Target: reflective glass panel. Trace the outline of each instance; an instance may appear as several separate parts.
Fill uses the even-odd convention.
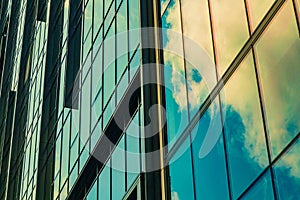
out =
[[[300,41],[296,24],[292,1],[287,1],[279,11],[265,32],[257,43],[256,48],[260,74],[261,78],[267,121],[268,129],[270,138],[272,154],[275,157],[300,130],[300,120],[299,116],[300,110],[300,98],[299,94],[300,80],[300,62],[299,58],[300,52]]]
[[[187,95],[185,75],[185,69],[183,57],[183,45],[181,32],[180,5],[178,0],[172,0],[165,13],[162,17],[163,35],[163,43],[165,49],[164,54],[164,71],[165,80],[166,108],[166,112],[168,131],[168,137],[169,149],[177,139],[181,133],[184,129],[188,122],[188,112]]]
[[[228,184],[226,170],[225,156],[224,149],[224,144],[222,134],[221,114],[219,108],[215,107],[218,101],[215,100],[211,106],[208,109],[194,129],[192,133],[192,137],[193,141],[192,146],[193,152],[193,156],[195,183],[195,187],[196,195],[197,199],[229,199]]]
[[[286,154],[275,164],[274,168],[276,180],[276,185],[279,199],[284,200],[288,199],[295,200],[299,199],[300,195],[300,159],[299,155],[300,149],[300,143],[299,138],[296,142]]]
[[[193,200],[194,198],[193,174],[192,169],[192,164],[191,166],[192,161],[191,154],[190,141],[189,139],[184,142],[183,147],[185,148],[181,148],[170,162],[169,170],[170,170],[171,195],[171,199],[175,200],[178,199],[186,199]]]
[[[265,1],[257,0],[247,0],[247,3],[249,7],[249,12],[251,24],[253,28],[254,31],[255,29],[264,16],[270,8],[274,1],[275,0],[263,0]]]
[[[248,32],[246,15],[244,1],[238,0],[221,0],[217,1],[210,1],[211,5],[211,11],[213,19],[213,28],[214,32],[215,48],[217,60],[217,64],[219,69],[220,75],[222,75],[239,51],[245,42],[248,37]]]
[[[254,200],[261,199],[270,200],[274,199],[272,184],[270,173],[268,170],[263,176],[255,184],[247,193],[242,199],[245,200]]]
[[[259,99],[252,54],[249,54],[241,64],[225,86],[222,95],[222,101],[224,124],[224,128],[226,139],[229,163],[230,175],[232,185],[233,197],[235,198],[239,196],[252,182],[262,171],[268,164],[268,159],[267,150]]]

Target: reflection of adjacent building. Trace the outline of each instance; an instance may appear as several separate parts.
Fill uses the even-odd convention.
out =
[[[300,0],[244,0],[216,1],[194,0],[50,0],[24,0],[8,1],[1,4],[0,29],[1,33],[0,58],[1,88],[0,111],[0,199],[158,199],[298,199],[300,183],[299,137],[300,121],[297,115],[300,111],[298,89],[300,85],[299,71],[300,34]],[[153,27],[163,28],[146,32],[138,28]],[[162,105],[166,112],[160,108],[152,105]],[[163,68],[157,67],[163,62]]]

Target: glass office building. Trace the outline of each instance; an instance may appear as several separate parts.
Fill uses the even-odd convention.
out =
[[[196,199],[255,199],[296,200],[300,198],[300,89],[300,0],[294,0],[67,0],[5,0],[0,3],[0,29],[1,33],[0,54],[0,199],[62,199],[114,200],[155,199],[177,200]]]

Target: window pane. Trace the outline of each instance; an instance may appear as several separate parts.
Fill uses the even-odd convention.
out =
[[[93,129],[96,123],[102,112],[102,95],[103,91],[102,84],[102,59],[102,45],[100,49],[99,49],[93,64],[92,69],[92,114],[92,124],[91,128]]]
[[[264,16],[270,8],[274,1],[275,0],[266,0],[262,1],[258,0],[248,0],[247,3],[249,7],[249,11],[248,11],[250,15],[250,21],[252,24],[253,30],[255,29]]]
[[[194,198],[193,176],[192,169],[192,164],[191,166],[192,161],[191,154],[190,143],[189,139],[184,142],[183,147],[187,147],[187,149],[182,148],[178,152],[170,162],[169,170],[170,170],[171,195],[171,199],[175,200],[178,199],[184,199],[193,200]]]
[[[79,140],[78,133],[77,135],[74,140],[75,141],[71,141],[70,154],[70,167],[72,168],[76,161],[78,157],[79,145]]]
[[[216,108],[215,105],[219,101],[214,101],[201,119],[198,125],[194,129],[192,133],[193,142],[192,144],[194,167],[195,185],[196,195],[197,199],[229,199],[228,186],[225,161],[224,144],[222,136],[222,129],[220,113],[219,108]],[[207,136],[209,136],[211,140],[207,140]],[[217,143],[211,143],[214,139]]]
[[[59,135],[55,143],[55,170],[54,175],[55,177],[60,170],[61,156],[61,138],[62,134],[59,133]]]
[[[105,7],[105,14],[106,14],[111,4],[112,0],[106,0],[104,1]]]
[[[133,56],[133,58],[131,58],[130,67],[130,81],[131,81],[136,73],[136,72],[138,69],[140,65],[141,61],[141,58],[140,49],[139,47]]]
[[[256,85],[256,79],[254,69],[252,54],[249,54],[241,64],[225,86],[223,92],[224,129],[227,141],[227,145],[229,164],[233,195],[234,198],[238,197],[252,182],[262,171],[268,164],[268,159],[266,143],[260,107],[260,103],[258,93],[258,89]]]
[[[62,144],[62,157],[61,162],[62,160],[61,167],[61,185],[64,183],[68,176],[68,172],[69,152],[69,146],[70,126],[70,116],[69,114],[65,122],[63,129],[62,135],[63,139]]]
[[[182,19],[183,35],[188,38],[191,39],[207,52],[211,59],[213,59],[212,39],[209,15],[208,2],[205,0],[181,0]],[[192,50],[188,48],[187,47],[186,51]],[[190,19],[195,19],[196,17],[196,20],[192,20]]]
[[[115,200],[121,200],[125,193],[125,156],[124,139],[124,135],[122,138],[115,149],[112,155],[112,199]]]
[[[92,16],[93,10],[92,12],[93,6],[93,0],[85,0],[85,1],[87,4],[85,8],[84,15],[84,38],[85,40],[91,28],[92,22]]]
[[[108,161],[108,165],[107,163],[103,170],[100,174],[99,179],[99,199],[101,200],[105,200],[110,199],[110,167],[109,162],[111,161]]]
[[[118,84],[117,91],[117,105],[123,96],[128,86],[128,70],[125,71],[125,72]]]
[[[244,1],[238,0],[229,0],[227,1],[211,1],[212,14],[213,20],[213,25],[215,37],[214,40],[215,40],[217,56],[217,62],[220,74],[221,76],[225,71],[245,42],[248,37],[248,32],[246,15]]]
[[[69,179],[69,185],[70,183],[69,187],[72,188],[75,183],[76,179],[77,181],[78,173],[78,163],[77,161],[74,167],[73,166],[73,171],[71,171]]]
[[[104,104],[105,106],[107,102],[113,91],[115,87],[115,38],[113,37],[109,37],[105,40],[109,41],[104,45],[104,89]],[[112,31],[112,29],[109,30]],[[114,34],[114,33],[115,32],[111,33]]]
[[[133,31],[129,32],[129,47],[130,53],[131,51],[130,58],[132,55],[132,51],[136,49],[137,46],[140,41],[140,35],[139,31],[138,31],[134,29],[138,29],[140,27],[140,23],[139,6],[139,1],[137,0],[129,0],[128,2],[129,14],[128,12],[129,18],[129,30],[134,30],[136,31]]]
[[[81,120],[80,133],[80,141],[84,146],[87,141],[90,135],[90,105],[91,107],[90,98],[90,84],[91,78],[90,80],[91,74],[92,73],[89,73],[86,78],[86,79],[83,84],[81,94],[82,94],[81,101],[81,115],[80,122]]]
[[[212,43],[211,29],[210,24],[208,4],[206,0],[195,1],[195,0],[185,0],[181,1],[182,19],[182,24],[184,39],[184,53],[186,60],[186,75],[188,83],[188,98],[191,118],[192,118],[210,92],[208,88],[207,84],[211,84],[210,87],[213,87],[216,83],[216,70],[214,65],[214,61]],[[204,60],[210,61],[210,66],[208,63],[204,63]],[[194,59],[200,57],[199,61]],[[196,18],[198,20],[190,20]],[[198,63],[198,61],[203,62],[203,63]]]
[[[163,35],[164,49],[177,50],[179,55],[174,55],[176,54],[169,51],[164,51],[164,69],[165,71],[164,76],[166,88],[165,90],[166,98],[166,109],[168,132],[168,137],[169,149],[173,145],[186,126],[188,122],[188,115],[187,94],[185,76],[185,72],[183,56],[183,44],[181,35],[180,10],[180,5],[178,1],[172,0],[168,8],[165,13],[162,17]]]
[[[127,167],[127,190],[131,186],[139,174],[140,170],[140,146],[139,141],[140,137],[139,122],[139,113],[137,113],[133,119],[133,120],[126,131],[126,145],[127,161],[126,159]]]
[[[260,179],[248,192],[242,199],[245,200],[252,200],[263,199],[270,200],[274,199],[272,184],[270,173],[268,170]]]
[[[300,62],[299,58],[300,52],[300,42],[293,9],[292,5],[292,1],[288,1],[280,11],[256,45],[259,68],[261,78],[265,107],[266,107],[267,121],[273,157],[277,155],[300,130],[300,120],[299,116],[300,110],[300,98],[299,94],[300,80]]]
[[[122,2],[121,6],[117,14],[117,35],[118,33],[116,40],[117,38],[117,56],[116,54],[117,62],[117,80],[120,80],[120,78],[126,67],[128,63],[128,53],[127,55],[128,49],[128,39],[126,31],[127,31],[127,6],[126,2]]]
[[[89,200],[97,200],[97,180],[96,180],[93,185],[91,189],[88,194],[86,199]]]
[[[276,184],[278,192],[279,198],[280,200],[284,200],[289,199],[294,200],[299,199],[300,195],[300,160],[299,156],[300,148],[300,141],[298,140],[294,145],[278,162],[274,167],[275,171],[276,179]]]
[[[98,31],[102,23],[103,19],[103,0],[94,0],[94,33],[93,37],[95,38],[96,34]],[[99,34],[101,34],[100,32]]]
[[[108,29],[111,28],[115,29],[114,25],[110,26],[115,14],[115,12],[114,3],[110,8],[107,14],[106,13],[106,17],[104,21],[104,35],[105,35]],[[105,4],[106,6],[106,2],[108,1],[106,0]],[[109,1],[111,0],[108,0]]]
[[[86,146],[82,147],[83,146],[81,142],[80,146],[81,144],[82,151],[80,156],[79,167],[79,172],[80,174],[87,161],[90,155],[88,144]]]

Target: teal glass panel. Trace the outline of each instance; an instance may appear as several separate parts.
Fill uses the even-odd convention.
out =
[[[88,194],[86,199],[89,200],[97,200],[97,191],[98,187],[97,182],[97,178],[93,185],[91,189]]]
[[[108,101],[108,100],[112,94],[113,91],[115,87],[115,42],[115,38],[113,37],[109,37],[106,39],[106,43],[104,45],[104,73],[103,71],[104,75],[104,104],[105,106]],[[109,32],[113,31],[112,32],[111,34],[114,34],[114,30],[111,28]]]
[[[72,188],[75,183],[76,179],[77,181],[78,173],[78,162],[76,162],[76,163],[73,168],[73,169],[70,174],[69,179],[70,188]]]
[[[112,155],[112,200],[121,200],[123,197],[125,193],[125,152],[124,136],[123,136],[116,147]]]
[[[96,33],[98,32],[101,25],[103,21],[103,0],[94,0],[94,25],[93,29],[94,27],[93,34],[94,39],[95,41]],[[99,33],[100,35],[98,37],[102,37],[100,36],[101,34],[101,33]]]
[[[101,200],[105,200],[110,199],[111,180],[110,177],[110,166],[109,162],[111,161],[108,161],[108,162],[100,174],[99,179],[98,177],[99,187],[98,189],[99,193],[99,199]]]
[[[181,148],[170,162],[169,168],[170,172],[171,194],[171,199],[187,199],[191,200],[195,199],[194,196],[193,176],[192,167],[192,161],[190,144],[190,140],[188,139],[181,145],[186,148]]]
[[[228,184],[227,176],[226,171],[226,165],[224,147],[224,143],[222,135],[222,131],[221,116],[219,108],[215,105],[219,103],[216,99],[211,106],[210,106],[192,132],[192,141],[193,139],[192,147],[194,167],[195,184],[196,198],[200,200],[201,199],[229,199]]]
[[[247,200],[255,200],[259,199],[272,200],[274,199],[274,195],[273,191],[271,178],[270,173],[270,171],[267,171],[252,187],[246,194],[245,196],[240,199]]]
[[[97,52],[97,56],[96,54],[95,59],[92,66],[92,104],[91,113],[92,117],[91,122],[91,128],[93,129],[100,116],[102,113],[102,95],[103,91],[102,84],[102,75],[103,77],[102,70],[102,54],[103,56],[102,49],[102,45],[98,51]]]
[[[140,22],[139,1],[137,0],[129,0],[128,3],[129,13],[128,11],[129,19],[129,47],[130,57],[132,57],[133,52],[132,52],[137,46],[140,41],[140,32],[136,29],[140,28]]]
[[[128,63],[128,44],[127,27],[127,20],[128,22],[127,15],[127,3],[123,1],[121,4],[121,6],[118,11],[116,20],[117,26],[117,34],[116,38],[117,46],[117,53],[116,57],[117,61],[117,81],[119,81]]]
[[[69,114],[64,124],[62,135],[62,150],[61,167],[61,185],[63,185],[68,176],[69,171],[69,165],[68,167],[69,161],[69,151],[70,143],[69,145],[70,135],[70,116]]]
[[[285,153],[275,165],[274,167],[275,175],[275,179],[278,196],[278,199],[283,200],[295,200],[299,199],[300,195],[300,159],[299,155],[300,149],[300,143],[299,138],[294,145]]]
[[[80,112],[81,114],[80,123],[81,121],[80,128],[80,142],[83,144],[81,145],[85,145],[90,135],[90,121],[91,109],[90,111],[91,105],[91,81],[91,73],[88,73],[88,74],[82,86],[81,95],[81,108]]]
[[[128,190],[138,176],[140,172],[140,140],[139,115],[139,111],[134,117],[130,125],[129,126],[126,131],[126,145],[127,161],[126,159],[127,167],[127,188]]]

